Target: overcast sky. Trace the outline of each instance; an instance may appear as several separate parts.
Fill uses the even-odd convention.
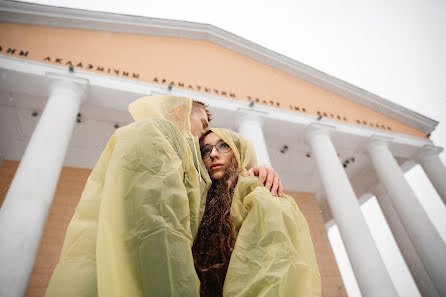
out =
[[[28,2],[133,15],[208,23],[230,32],[385,98],[440,122],[431,139],[440,147],[446,147],[446,0],[397,0],[353,1],[349,0],[273,1],[209,1],[83,0],[37,0]],[[391,242],[392,238],[385,224],[376,202],[372,199],[362,208],[373,235],[377,237],[379,247],[400,296],[421,296],[410,282],[410,277],[394,244],[386,246],[381,242]],[[405,175],[442,236],[446,241],[446,208],[430,185],[421,168],[418,166]],[[342,252],[339,236],[335,227],[329,233],[350,296],[360,296]],[[446,154],[442,153],[441,157],[446,164]]]

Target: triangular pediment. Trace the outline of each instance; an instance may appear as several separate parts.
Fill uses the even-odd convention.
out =
[[[420,137],[424,137],[436,126],[436,122],[320,72],[290,59],[271,52],[269,56],[262,52],[267,50],[235,36],[233,41],[230,34],[209,25],[197,24],[183,22],[184,28],[178,29],[180,21],[156,20],[89,12],[86,20],[74,22],[76,10],[47,7],[47,10],[56,9],[65,10],[64,16],[59,17],[59,22],[48,24],[47,18],[35,17],[32,24],[18,14],[14,20],[1,14],[0,38],[1,54],[52,64],[60,65],[107,75],[189,90],[224,98],[244,101],[303,114],[318,116],[362,126]],[[122,22],[123,17],[133,19],[132,24]],[[146,20],[140,24],[138,32],[137,20]],[[149,22],[158,24],[148,29]],[[37,10],[43,10],[42,6],[37,6]],[[212,27],[216,32],[212,33]]]

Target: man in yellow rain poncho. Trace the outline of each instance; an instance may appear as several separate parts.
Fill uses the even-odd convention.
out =
[[[119,296],[126,297],[149,296],[199,296],[200,283],[195,271],[191,248],[203,214],[207,194],[211,181],[199,156],[197,138],[192,137],[189,117],[192,107],[192,99],[168,96],[157,96],[139,99],[128,107],[136,122],[118,130],[114,133],[87,181],[84,191],[68,228],[61,255],[46,292],[46,296],[99,296],[108,297]],[[244,279],[234,280],[234,290]],[[225,286],[233,287],[229,281]]]

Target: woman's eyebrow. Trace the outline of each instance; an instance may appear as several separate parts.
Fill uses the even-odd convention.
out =
[[[206,146],[212,146],[217,145],[217,144],[222,142],[223,143],[227,143],[222,139],[219,140],[213,145],[209,143],[204,143],[199,147],[202,148]]]

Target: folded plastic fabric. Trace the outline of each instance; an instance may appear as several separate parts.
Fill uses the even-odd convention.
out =
[[[199,296],[199,281],[195,272],[191,249],[203,211],[206,194],[205,185],[211,179],[199,179],[194,162],[194,149],[190,145],[198,144],[191,138],[189,122],[192,100],[187,98],[160,96],[141,98],[128,107],[136,122],[119,129],[114,133],[89,177],[76,210],[67,231],[60,259],[47,289],[46,296],[104,296],[108,297],[119,296],[127,297],[148,296]]]
[[[128,107],[136,122],[115,131],[88,179],[78,205],[68,228],[60,258],[52,276],[45,297],[58,297],[99,296],[103,297],[176,296],[199,296],[199,282],[194,266],[191,248],[203,213],[210,180],[202,161],[195,153],[198,139],[191,137],[189,117],[192,103],[191,99],[169,96],[142,97]],[[290,196],[274,197],[253,177],[248,177],[246,169],[256,165],[255,150],[249,142],[236,133],[222,129],[212,129],[231,146],[241,169],[238,183],[234,194],[231,213],[238,237],[231,258],[224,287],[224,296],[291,296],[312,297],[321,295],[319,272],[308,227],[305,219]]]
[[[317,297],[321,296],[321,279],[307,221],[297,206],[293,198],[285,194],[280,197],[273,197],[265,187],[259,185],[258,178],[248,176],[246,168],[251,168],[256,162],[255,151],[250,142],[235,132],[225,129],[210,129],[215,133],[231,147],[238,162],[240,174],[234,193],[231,211],[231,216],[236,229],[237,237],[228,268],[223,291],[223,296],[250,296]]]

